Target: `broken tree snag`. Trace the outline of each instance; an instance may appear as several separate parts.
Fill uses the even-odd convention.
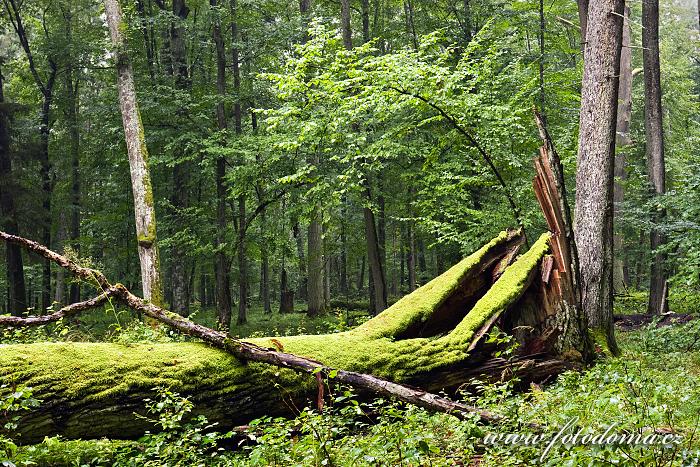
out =
[[[538,276],[540,262],[549,249],[549,234],[545,234],[524,254],[516,259],[511,252],[524,241],[520,232],[504,232],[482,248],[362,326],[343,333],[315,336],[296,336],[239,340],[192,322],[137,297],[119,284],[112,287],[99,272],[88,270],[71,263],[65,266],[80,277],[96,277],[114,290],[113,298],[146,315],[207,343],[195,343],[122,345],[109,343],[43,343],[3,346],[0,355],[0,380],[33,386],[36,397],[44,401],[39,408],[24,415],[20,423],[23,443],[37,442],[47,435],[61,435],[68,438],[137,437],[151,427],[132,413],[143,409],[143,401],[155,386],[167,386],[191,399],[199,411],[224,428],[239,425],[262,415],[294,415],[290,407],[317,403],[318,385],[313,375],[320,369],[327,375],[332,372],[336,382],[350,385],[362,392],[389,396],[435,411],[449,412],[460,418],[476,416],[486,422],[497,422],[500,417],[427,392],[454,389],[466,382],[451,375],[466,377],[516,375],[524,381],[539,381],[573,366],[554,355],[541,352],[531,355],[521,353],[512,361],[493,358],[494,345],[481,342],[468,352],[482,327],[511,313],[518,313],[517,307]],[[65,258],[27,240],[3,236],[6,240],[21,244],[65,264]],[[507,256],[514,261],[500,273],[495,273]]]
[[[539,285],[536,289],[538,296],[529,298],[530,308],[541,315],[535,320],[545,326],[533,331],[540,341],[543,336],[547,336],[546,342],[530,342],[536,348],[553,344],[555,353],[588,360],[592,355],[592,346],[588,337],[586,321],[581,306],[581,298],[578,255],[575,242],[572,218],[565,188],[563,167],[552,140],[541,117],[535,109],[535,119],[543,144],[540,148],[538,156],[533,160],[536,175],[533,181],[534,191],[552,236],[551,242],[552,256],[544,261],[542,275],[538,281]],[[521,319],[519,325],[528,325],[528,319]]]

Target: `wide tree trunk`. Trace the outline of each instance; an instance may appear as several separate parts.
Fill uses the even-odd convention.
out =
[[[5,104],[3,76],[0,69],[0,215],[2,215],[2,225],[4,230],[12,234],[19,234],[15,205],[15,191],[18,187],[14,184],[15,179],[12,174],[12,164],[10,152],[10,119],[9,106]],[[22,252],[17,245],[7,244],[5,248],[5,260],[8,288],[8,312],[19,315],[24,312],[28,306],[26,291]]]
[[[364,325],[348,332],[325,335],[249,339],[260,347],[274,347],[289,354],[307,357],[332,367],[366,373],[430,390],[454,390],[470,379],[485,374],[498,378],[506,371],[521,377],[521,382],[538,381],[577,365],[578,359],[564,360],[558,343],[562,334],[557,315],[562,310],[549,306],[562,285],[546,256],[550,243],[550,234],[543,235],[529,251],[508,267],[524,240],[521,233],[503,233],[473,254]],[[107,343],[40,343],[6,346],[0,354],[0,377],[34,387],[34,396],[44,401],[38,408],[24,414],[19,423],[22,443],[39,442],[44,436],[59,434],[68,438],[134,438],[153,428],[143,419],[133,415],[134,411],[143,413],[143,399],[152,396],[153,387],[166,386],[193,400],[197,413],[203,413],[222,430],[262,415],[294,415],[290,400],[299,406],[317,397],[316,379],[262,363],[244,362],[231,355],[199,343],[142,344],[126,346]],[[484,338],[493,325],[513,334],[519,343],[518,353],[511,361],[493,356],[496,347]],[[278,383],[283,390],[274,390],[270,382]],[[81,378],[74,378],[78,367]]]
[[[645,92],[645,124],[647,165],[649,181],[653,189],[653,196],[658,197],[665,193],[665,171],[664,138],[662,120],[661,89],[659,51],[659,0],[643,0],[642,7],[642,38]],[[647,313],[663,313],[668,311],[667,288],[665,269],[665,254],[659,251],[665,242],[664,235],[656,225],[664,219],[664,210],[657,210],[651,213],[653,225],[651,232],[651,238],[652,262],[650,276],[650,289]]]
[[[154,200],[148,164],[148,154],[145,139],[145,135],[139,112],[131,63],[127,54],[127,47],[123,34],[124,26],[121,9],[118,0],[104,0],[105,10],[111,38],[115,52],[118,81],[119,102],[121,110],[130,168],[140,264],[143,295],[145,299],[159,305],[163,303],[163,293],[161,284]]]
[[[622,204],[624,200],[624,193],[621,181],[626,180],[626,152],[632,143],[630,135],[630,128],[632,112],[632,56],[631,41],[630,8],[626,5],[622,39],[622,46],[620,58],[620,71],[618,105],[616,128],[616,149],[614,165],[614,176],[615,174],[613,199],[614,205],[614,218],[616,222],[622,216]],[[616,293],[623,292],[627,287],[627,263],[624,251],[624,242],[623,237],[619,231],[615,228],[614,242],[613,288]]]
[[[613,216],[613,192],[615,137],[618,97],[619,72],[624,0],[601,0],[590,5],[588,11],[581,102],[578,160],[576,180],[576,214],[575,223],[576,243],[580,252],[582,307],[591,327],[605,335],[610,349],[614,354],[618,352],[614,334],[612,310]]]

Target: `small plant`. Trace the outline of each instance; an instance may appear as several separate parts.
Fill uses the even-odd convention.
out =
[[[230,437],[230,433],[223,435],[213,430],[216,424],[210,424],[205,416],[201,415],[189,418],[193,408],[192,402],[167,388],[154,388],[156,395],[154,400],[146,399],[148,416],[138,416],[148,421],[158,428],[159,432],[155,433],[148,432],[140,439],[136,448],[129,446],[119,453],[116,464],[127,466],[183,466],[216,465],[215,459],[222,453],[216,444],[221,440]]]
[[[0,428],[0,464],[4,467],[15,467],[10,459],[14,457],[17,451],[17,446],[12,439],[19,436],[16,432],[22,412],[38,406],[40,401],[34,398],[32,388],[23,386],[13,387],[4,384],[0,386],[0,393],[4,393],[9,390],[9,393],[0,397],[0,422],[2,425]]]

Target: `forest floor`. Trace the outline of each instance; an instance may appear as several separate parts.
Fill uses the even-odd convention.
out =
[[[465,465],[503,466],[518,465],[700,465],[700,434],[696,433],[700,419],[700,319],[687,324],[657,328],[653,324],[637,331],[617,333],[623,356],[616,358],[605,356],[584,372],[569,372],[542,386],[532,385],[525,391],[515,391],[516,380],[493,384],[474,382],[462,395],[471,403],[507,416],[509,423],[496,427],[486,427],[474,421],[459,421],[445,414],[434,414],[386,400],[362,401],[346,388],[334,388],[331,404],[321,413],[305,408],[294,420],[266,418],[254,421],[246,433],[208,434],[216,429],[200,419],[185,423],[179,421],[192,408],[164,389],[157,391],[150,406],[153,419],[173,421],[163,433],[148,435],[137,441],[68,441],[49,437],[41,444],[19,448],[11,458],[15,465],[139,465],[277,465],[281,466],[352,465],[412,466]],[[240,329],[240,335],[334,331],[344,329],[362,320],[362,311],[338,312],[310,321],[303,313],[266,315],[253,309],[248,326]],[[106,335],[103,327],[85,322],[50,331],[50,335],[4,336],[1,341],[83,338],[100,334],[116,341],[154,340],[177,340],[182,338],[154,331],[134,323],[128,324],[122,316],[123,325],[110,326]],[[542,438],[508,444],[505,437],[493,443],[492,434],[530,434],[523,422],[535,422],[544,429]],[[619,315],[644,312],[644,294],[631,294],[617,300]],[[678,312],[696,311],[697,296],[672,296],[671,309]],[[592,445],[595,434],[633,436],[636,442]],[[208,319],[208,313],[201,313],[199,319]],[[663,445],[663,435],[672,435]],[[574,443],[571,436],[581,430]]]

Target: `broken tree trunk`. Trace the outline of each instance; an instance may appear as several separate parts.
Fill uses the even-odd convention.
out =
[[[198,411],[225,429],[263,415],[294,415],[295,408],[315,399],[318,387],[315,379],[304,375],[321,369],[327,376],[333,370],[334,380],[370,393],[391,396],[433,410],[451,413],[461,417],[476,416],[487,422],[499,421],[497,416],[424,392],[455,388],[483,374],[493,377],[517,375],[525,381],[540,381],[578,364],[578,359],[566,360],[555,352],[557,329],[547,327],[554,319],[549,313],[557,309],[533,306],[544,289],[555,292],[545,281],[540,265],[549,248],[550,234],[543,235],[526,254],[513,261],[524,238],[520,232],[504,232],[478,251],[360,327],[337,334],[239,340],[187,320],[136,297],[119,284],[112,286],[100,272],[82,268],[33,242],[0,232],[0,237],[49,258],[80,277],[100,285],[103,294],[92,300],[101,303],[113,299],[207,343],[195,343],[122,345],[107,343],[44,343],[2,346],[0,353],[0,381],[31,386],[43,404],[25,415],[20,422],[23,443],[39,442],[44,436],[59,434],[67,438],[136,437],[152,426],[132,413],[142,410],[144,400],[155,386],[167,386],[191,399]],[[526,322],[538,332],[518,335],[520,350],[512,360],[493,357],[495,347],[483,338],[494,324],[512,334],[515,323]],[[57,316],[26,318],[21,322],[15,317],[0,317],[0,325],[28,325],[30,319],[54,320],[89,307],[85,302],[62,309]],[[421,391],[401,384],[420,386]]]

